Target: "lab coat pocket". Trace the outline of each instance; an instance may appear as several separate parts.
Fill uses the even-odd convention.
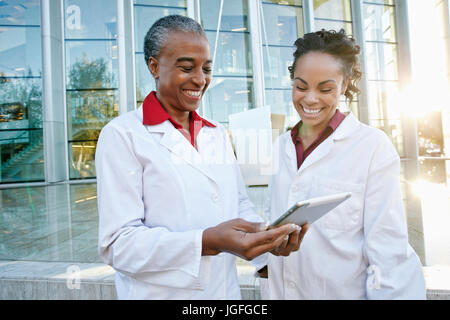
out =
[[[324,196],[344,192],[351,192],[351,197],[340,204],[322,217],[316,222],[318,227],[336,232],[353,230],[362,226],[362,220],[364,189],[364,184],[362,184],[347,182],[325,178],[315,178],[312,185],[312,192],[314,197]]]

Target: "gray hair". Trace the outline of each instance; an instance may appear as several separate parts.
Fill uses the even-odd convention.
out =
[[[159,57],[161,50],[166,43],[171,32],[177,31],[188,32],[192,32],[206,37],[206,35],[200,24],[194,20],[188,17],[179,15],[169,15],[157,20],[150,28],[145,36],[144,45],[144,51],[146,66],[150,57]]]

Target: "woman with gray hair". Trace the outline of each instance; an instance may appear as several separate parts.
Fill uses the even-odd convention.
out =
[[[117,117],[105,126],[100,135],[96,153],[99,217],[99,252],[102,259],[116,270],[116,287],[119,299],[240,299],[240,292],[235,263],[235,255],[251,261],[265,252],[285,256],[299,248],[301,240],[307,228],[288,224],[275,229],[267,230],[248,199],[243,181],[225,129],[218,123],[201,118],[196,111],[211,80],[212,65],[208,41],[200,25],[192,19],[181,16],[168,16],[157,21],[146,34],[144,48],[146,62],[156,83],[156,91],[151,92],[138,109]]]

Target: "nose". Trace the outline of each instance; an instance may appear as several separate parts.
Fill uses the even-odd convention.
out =
[[[304,103],[308,105],[313,105],[319,102],[319,100],[317,96],[313,90],[310,90],[306,92],[303,99]]]
[[[202,71],[204,70],[198,70],[193,74],[192,81],[197,87],[202,88],[207,84],[209,77],[209,75],[207,75]]]

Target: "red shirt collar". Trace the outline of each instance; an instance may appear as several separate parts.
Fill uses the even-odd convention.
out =
[[[340,124],[345,118],[345,114],[341,113],[337,108],[335,113],[328,123],[327,127],[323,130],[325,131],[331,128],[331,132],[334,132]],[[299,128],[302,122],[301,120],[292,128],[291,132],[291,136],[294,143],[296,142]],[[324,133],[323,131],[319,136],[319,137],[323,135]]]
[[[152,91],[145,99],[143,103],[143,125],[156,125],[168,120],[171,122],[176,129],[182,129],[182,126],[170,116],[162,106],[156,96],[156,92]],[[203,126],[216,127],[212,123],[202,118],[194,111],[189,114],[191,115],[190,119],[191,123],[201,121],[201,129]]]

